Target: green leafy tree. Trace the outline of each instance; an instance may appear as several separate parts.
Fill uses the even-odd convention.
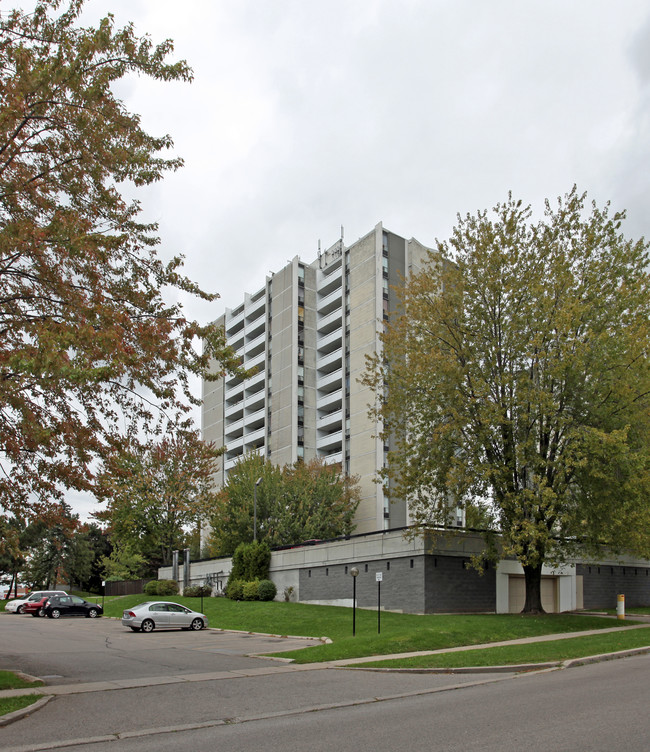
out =
[[[88,576],[92,558],[89,548],[81,538],[76,539],[75,534],[80,525],[78,516],[73,514],[69,505],[61,502],[56,515],[46,523],[38,540],[31,550],[23,571],[26,580],[35,587],[52,588],[62,583],[71,584],[71,572],[82,578]]]
[[[134,549],[133,544],[128,542],[122,542],[118,540],[114,544],[110,554],[101,558],[103,579],[115,581],[125,581],[138,579],[144,576],[148,568],[147,561],[144,556]]]
[[[0,518],[0,573],[10,576],[10,586],[7,594],[9,598],[12,591],[16,593],[21,574],[30,555],[31,550],[38,545],[47,526],[44,520],[38,520],[32,523],[28,523],[19,518],[12,517],[5,519]]]
[[[625,214],[589,206],[575,188],[554,206],[547,202],[543,219],[533,220],[531,209],[511,197],[494,209],[460,218],[448,242],[440,242],[424,268],[404,284],[401,311],[392,317],[383,337],[383,358],[370,360],[365,380],[377,393],[376,412],[383,422],[385,437],[395,441],[385,476],[394,497],[407,499],[417,526],[427,529],[447,522],[450,505],[465,504],[471,517],[488,522],[491,533],[498,531],[499,550],[487,550],[491,556],[514,556],[523,566],[526,583],[525,613],[542,611],[540,589],[542,566],[581,553],[590,557],[625,550],[648,556],[650,552],[650,369],[650,297],[647,243],[628,240],[619,231]]]
[[[240,543],[252,541],[256,537],[272,546],[289,545],[312,539],[326,539],[348,534],[353,530],[353,518],[359,502],[358,480],[343,475],[337,467],[325,464],[319,459],[297,463],[280,468],[254,453],[246,456],[229,471],[226,486],[219,492],[216,503],[207,516],[211,531],[211,552],[215,555],[231,555]],[[257,511],[255,516],[255,498]]]
[[[87,524],[89,525],[84,525],[82,534],[86,541],[92,553],[92,558],[89,575],[85,579],[79,578],[79,584],[81,589],[94,593],[101,593],[102,583],[105,579],[102,562],[104,557],[109,556],[112,550],[112,546],[109,539],[108,533],[94,523]]]
[[[128,542],[146,558],[151,569],[171,564],[173,550],[185,548],[198,524],[199,519],[214,503],[216,497],[212,480],[219,451],[201,441],[197,432],[181,431],[158,440],[151,440],[143,445],[133,440],[118,447],[105,461],[99,476],[99,482],[107,507],[96,516],[109,524],[112,540]]]
[[[111,14],[92,29],[78,26],[85,0],[39,0],[31,13],[13,9],[0,15],[0,326],[0,513],[25,517],[40,513],[67,488],[93,489],[93,459],[104,454],[126,429],[155,432],[171,416],[174,421],[196,402],[189,385],[189,377],[220,378],[220,367],[208,372],[209,363],[238,368],[219,328],[186,319],[178,299],[186,295],[214,299],[181,273],[182,257],[165,262],[158,256],[156,226],[140,221],[136,189],[161,179],[164,173],[182,166],[179,158],[165,155],[173,145],[169,135],[152,136],[143,130],[138,116],[127,111],[112,87],[131,75],[145,75],[160,81],[190,81],[192,73],[185,62],[167,62],[173,47],[169,40],[157,45],[135,34],[132,25],[116,30]],[[200,354],[194,346],[199,340],[204,344]]]

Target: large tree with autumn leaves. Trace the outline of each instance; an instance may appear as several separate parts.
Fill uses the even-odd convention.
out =
[[[180,256],[164,262],[157,250],[156,226],[141,221],[136,189],[161,179],[165,172],[181,166],[181,160],[169,153],[173,144],[169,135],[149,135],[115,95],[113,85],[129,75],[145,75],[163,81],[189,81],[192,73],[184,61],[170,63],[171,41],[156,45],[147,37],[138,37],[130,24],[119,30],[109,14],[94,29],[79,26],[84,0],[40,0],[31,14],[18,10],[0,13],[0,509],[5,515],[28,516],[60,496],[65,488],[92,489],[92,462],[128,431],[158,432],[169,418],[176,423],[194,401],[189,384],[190,377],[219,378],[218,368],[208,374],[207,364],[216,360],[226,368],[236,367],[219,329],[187,319],[177,300],[179,292],[210,300],[214,298],[182,274]]]
[[[648,243],[625,238],[621,229],[625,214],[592,205],[575,188],[555,204],[547,202],[544,217],[534,220],[532,209],[511,197],[493,210],[460,217],[449,240],[439,243],[420,272],[412,276],[401,291],[402,305],[383,334],[383,357],[370,359],[365,381],[377,394],[376,412],[383,422],[385,438],[394,438],[385,475],[392,495],[408,499],[415,526],[428,530],[448,523],[451,507],[465,505],[469,519],[486,530],[489,556],[515,558],[522,564],[526,581],[525,612],[541,612],[540,584],[543,565],[562,562],[577,554],[597,558],[605,552],[629,552],[650,556],[650,281]]]

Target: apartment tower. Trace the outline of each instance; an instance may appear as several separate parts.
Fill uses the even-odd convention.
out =
[[[348,247],[342,238],[307,264],[297,256],[282,269],[266,278],[264,285],[253,294],[245,294],[243,303],[225,314],[216,322],[224,326],[228,342],[241,357],[246,367],[259,369],[256,375],[246,381],[233,376],[203,384],[202,430],[204,439],[225,447],[216,481],[223,486],[229,469],[245,454],[257,451],[277,466],[321,456],[325,462],[339,465],[345,473],[359,477],[362,498],[356,516],[356,532],[363,533],[408,525],[408,511],[404,502],[389,503],[376,479],[378,470],[384,465],[387,448],[378,437],[379,427],[367,413],[374,396],[358,381],[366,368],[366,356],[381,351],[380,332],[389,312],[398,305],[393,287],[421,264],[428,250],[414,239],[407,240],[378,226]]]

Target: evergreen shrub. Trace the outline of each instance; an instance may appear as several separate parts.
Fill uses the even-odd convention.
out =
[[[178,583],[174,580],[160,580],[157,584],[158,586],[155,594],[162,596],[167,595],[173,595],[178,594],[179,590]]]
[[[243,581],[236,579],[229,579],[228,583],[225,590],[226,597],[232,600],[242,600],[243,594]]]
[[[258,600],[263,601],[272,601],[276,596],[277,592],[277,588],[274,582],[270,580],[266,579],[260,581],[258,585]]]
[[[258,600],[258,591],[259,581],[253,580],[254,581],[245,582],[243,583],[242,594],[243,600],[248,601]]]

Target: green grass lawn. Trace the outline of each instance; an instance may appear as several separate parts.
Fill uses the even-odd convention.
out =
[[[236,602],[223,598],[203,598],[203,608],[212,627],[276,634],[331,638],[332,643],[280,654],[301,663],[325,661],[372,655],[386,655],[500,641],[522,637],[624,626],[630,622],[585,615],[563,615],[523,616],[515,614],[453,615],[418,615],[381,612],[381,633],[377,635],[377,613],[373,610],[356,610],[356,636],[352,637],[352,612],[350,608],[279,602]],[[105,598],[105,615],[119,617],[124,609],[148,599],[141,595]],[[202,601],[198,598],[169,597],[170,599],[200,611]]]
[[[362,667],[401,668],[450,668],[508,665],[559,661],[620,651],[635,648],[650,647],[650,627],[642,629],[564,639],[524,645],[501,646],[497,647],[409,658],[363,663]]]
[[[552,614],[540,616],[524,616],[516,614],[442,615],[418,615],[381,612],[381,633],[377,635],[377,611],[356,609],[356,636],[352,637],[352,609],[283,602],[237,602],[222,598],[195,598],[172,596],[166,598],[207,614],[211,627],[284,635],[297,635],[331,639],[333,643],[279,654],[300,663],[317,662],[367,656],[434,650],[465,645],[473,645],[532,636],[625,626],[633,622],[633,615],[630,611],[625,621],[589,615]],[[155,597],[143,595],[105,597],[103,601],[106,616],[120,618],[124,609]],[[102,604],[101,596],[94,599]]]
[[[34,681],[28,681],[11,671],[4,670],[0,670],[0,690],[13,689],[42,686],[44,682],[40,680]],[[0,698],[0,716],[4,715],[29,706],[42,697],[42,695],[31,695],[11,698]]]
[[[42,680],[30,681],[23,679],[22,677],[11,671],[5,670],[0,670],[0,690],[15,689],[43,686],[44,682]]]
[[[42,695],[28,695],[30,696],[25,696],[9,698],[0,698],[0,717],[29,706],[41,699]]]

